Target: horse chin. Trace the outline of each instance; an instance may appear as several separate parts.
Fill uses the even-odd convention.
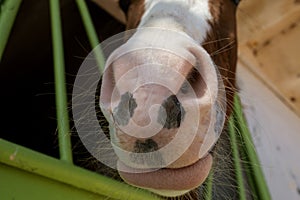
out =
[[[212,156],[208,153],[204,158],[200,159],[195,163],[189,166],[180,168],[164,168],[156,170],[149,172],[143,172],[143,170],[129,167],[120,161],[119,160],[118,166],[118,170],[121,177],[124,181],[133,186],[146,189],[152,192],[162,196],[172,197],[176,196],[180,196],[200,186],[204,182],[208,175],[212,165]]]

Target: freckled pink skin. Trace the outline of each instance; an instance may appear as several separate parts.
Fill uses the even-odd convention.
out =
[[[140,187],[163,190],[190,190],[202,184],[207,176],[212,164],[212,157],[209,155],[200,160],[199,152],[203,144],[210,121],[212,101],[216,90],[218,89],[216,73],[214,71],[214,66],[208,54],[203,50],[192,47],[188,50],[197,57],[201,71],[203,81],[195,81],[193,88],[197,94],[195,99],[199,100],[200,107],[189,106],[201,114],[199,122],[191,123],[191,120],[183,120],[181,126],[188,124],[190,128],[199,125],[196,136],[192,142],[182,154],[180,150],[175,150],[169,153],[176,155],[181,155],[177,160],[167,166],[163,169],[152,172],[135,174],[137,173],[119,172],[122,178],[130,184]],[[157,49],[154,51],[145,50],[130,54],[126,54],[122,56],[109,65],[110,66],[106,73],[104,74],[101,93],[101,102],[108,107],[104,108],[110,112],[118,105],[118,99],[111,96],[113,88],[121,95],[130,90],[137,104],[137,106],[131,119],[138,125],[143,127],[150,123],[149,110],[153,104],[161,105],[164,99],[168,98],[171,94],[169,90],[156,84],[148,85],[134,89],[139,82],[157,80],[153,77],[164,77],[171,84],[174,89],[173,94],[180,94],[180,89],[184,81],[175,76],[171,76],[168,70],[161,68],[157,71],[152,68],[138,70],[139,66],[150,63],[162,66],[170,66],[185,79],[195,64],[188,62],[177,55],[164,52]],[[130,124],[126,128],[131,127],[130,135],[126,132],[122,132],[122,127],[118,127],[116,131],[116,144],[123,149],[133,153],[137,139],[141,140],[140,134],[144,134],[144,132],[134,128]],[[176,128],[169,130],[163,129],[155,135],[148,137],[157,143],[159,149],[167,145],[170,141],[176,137]],[[174,146],[182,147],[182,143],[178,142]],[[123,158],[123,162],[130,166],[130,160],[126,162]],[[184,128],[185,132],[188,133],[194,132]],[[201,82],[207,83],[211,83],[209,87]],[[121,79],[126,75],[125,82]],[[116,103],[113,106],[110,102]],[[211,92],[206,92],[209,88]]]

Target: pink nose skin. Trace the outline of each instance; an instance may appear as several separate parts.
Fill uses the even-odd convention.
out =
[[[205,136],[205,133],[210,122],[210,110],[212,105],[212,101],[209,96],[206,85],[200,75],[194,75],[193,80],[188,80],[194,71],[192,65],[181,58],[168,52],[158,50],[151,53],[156,57],[168,58],[167,62],[163,59],[157,65],[133,66],[128,62],[130,54],[120,58],[112,64],[113,78],[115,81],[114,92],[112,95],[110,108],[116,129],[116,138],[115,145],[129,152],[138,152],[136,143],[139,141],[143,142],[150,137],[157,145],[157,150],[163,148],[176,138],[180,129],[186,132],[182,137],[183,142],[175,143],[179,148],[171,150],[173,154],[183,154],[172,160],[167,159],[166,166],[159,167],[170,167],[174,168],[187,166],[196,162],[199,158],[199,154],[200,148]],[[124,160],[124,156],[121,156],[124,162],[131,166],[137,167],[133,162]],[[136,52],[133,54],[139,58],[148,53],[143,50],[143,54],[138,56]],[[171,77],[165,78],[168,74]],[[175,70],[173,66],[178,66]],[[149,150],[145,150],[145,154]]]
[[[218,80],[214,65],[207,53],[188,39],[181,43],[177,42],[181,47],[172,46],[175,52],[156,47],[152,44],[152,48],[133,48],[139,45],[139,40],[131,40],[114,53],[108,60],[103,79],[100,98],[101,108],[110,122],[112,143],[119,160],[118,169],[121,176],[126,182],[139,187],[162,190],[188,190],[198,187],[206,179],[212,164],[212,158],[208,151],[215,142],[218,136],[214,131],[218,120],[214,112],[218,91]],[[177,48],[181,54],[186,56],[178,56]]]

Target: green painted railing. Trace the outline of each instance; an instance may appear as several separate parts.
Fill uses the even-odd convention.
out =
[[[242,168],[240,159],[238,146],[236,136],[236,132],[234,123],[234,119],[231,117],[229,121],[229,122],[228,126],[232,151],[234,164],[235,170],[236,178],[240,200],[246,200],[246,194],[245,190],[243,177],[242,172]]]
[[[3,53],[10,34],[16,16],[22,1],[23,0],[4,0],[6,1],[1,1],[0,6],[0,61],[1,63]]]
[[[86,170],[69,163],[50,157],[13,143],[0,139],[0,163],[26,171],[53,180],[73,186],[76,188],[82,189],[99,195],[122,200],[126,199],[130,200],[151,199],[157,199],[147,191],[137,189],[128,185]],[[0,187],[0,194],[4,192],[1,185],[5,186],[4,180],[0,179],[1,184]],[[19,183],[19,187],[23,187],[23,183]],[[51,195],[51,190],[45,195]],[[0,178],[2,175],[0,170],[0,172]]]
[[[248,178],[250,178],[250,187],[252,181],[252,190],[256,195],[257,199],[261,199],[266,200],[271,199],[271,196],[268,189],[260,163],[260,162],[257,155],[251,135],[244,117],[240,100],[238,96],[235,96],[234,103],[234,111],[233,118],[235,121],[235,127],[237,128],[236,132],[239,134],[234,134],[240,136],[240,140],[239,141],[242,145],[240,149],[241,153],[246,156],[246,160],[249,165],[250,166],[245,166],[244,168],[248,170]]]
[[[72,164],[72,157],[68,114],[67,109],[67,100],[65,80],[63,45],[60,14],[59,0],[49,0],[50,6],[51,23],[55,80],[58,131],[59,135],[60,160],[50,157],[13,143],[0,139],[0,195],[1,199],[41,199],[129,199],[146,199],[157,199],[159,198],[146,191],[132,187],[76,166]],[[239,198],[243,200],[247,198],[245,186],[245,182],[247,181],[250,186],[252,195],[254,199],[265,200],[271,199],[257,155],[245,120],[243,115],[240,101],[237,95],[235,96],[234,107],[234,111],[229,121],[228,128],[230,138],[235,170],[235,176],[238,188]],[[0,2],[1,9],[0,16],[0,62],[3,53],[20,4],[22,0],[6,0]],[[77,5],[80,13],[92,48],[95,48],[99,43],[99,41],[85,2],[84,0],[76,0]],[[213,198],[213,172],[211,172],[205,184],[205,199],[209,200]],[[100,48],[96,50],[96,58],[101,71],[103,71],[105,61]],[[247,160],[241,161],[241,157]],[[245,181],[245,173],[247,176]]]
[[[69,119],[67,107],[67,98],[65,78],[64,53],[62,34],[61,26],[60,11],[59,0],[49,0],[50,5],[51,27],[52,34],[53,56],[54,65],[55,85],[55,90],[57,118],[58,132],[58,136],[60,155],[61,159],[67,162],[72,163],[72,157],[70,133],[69,123]]]
[[[97,62],[100,72],[102,72],[104,71],[104,67],[105,61],[102,51],[99,45],[99,40],[95,29],[90,15],[86,4],[84,0],[76,0],[77,5],[82,18],[83,23],[89,39],[91,47],[93,48],[93,52]]]

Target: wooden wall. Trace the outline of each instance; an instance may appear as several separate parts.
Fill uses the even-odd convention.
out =
[[[239,60],[247,66],[260,79],[291,109],[300,117],[300,29],[300,0],[243,0],[239,7],[237,16],[238,20],[239,50]]]

